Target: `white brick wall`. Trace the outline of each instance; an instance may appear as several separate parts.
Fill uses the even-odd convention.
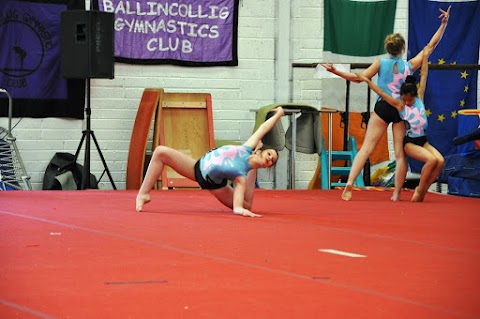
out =
[[[115,79],[93,79],[91,87],[92,127],[118,189],[125,189],[127,159],[132,129],[143,88],[160,87],[169,92],[209,92],[212,96],[215,139],[245,140],[251,133],[254,123],[254,113],[249,110],[277,102],[297,102],[320,107],[322,99],[321,81],[313,79],[314,69],[296,68],[291,71],[290,101],[277,101],[275,50],[290,50],[290,62],[305,63],[320,62],[322,58],[323,36],[323,0],[240,0],[239,17],[238,47],[239,67],[224,67],[194,68],[164,65],[143,66],[115,63]],[[41,189],[44,171],[55,152],[62,151],[75,153],[83,131],[83,121],[54,118],[39,119],[15,119],[13,134],[17,139],[18,146],[34,189]],[[306,188],[316,167],[316,155],[297,154],[297,159],[295,187],[299,189]],[[291,14],[290,26],[291,34],[289,47],[276,47],[280,25],[289,22],[277,20],[278,6],[290,6]],[[395,31],[407,35],[407,0],[398,0]],[[285,159],[288,155],[284,150],[281,155],[283,161],[278,164],[276,186],[282,188],[286,187],[287,170]],[[98,177],[102,174],[103,167],[94,144],[92,140],[91,155],[91,171]],[[263,187],[273,188],[273,174],[270,170],[259,175]],[[100,189],[112,189],[108,179],[105,175],[100,185]],[[7,127],[7,118],[0,118],[0,126]],[[83,150],[80,157],[83,164]]]
[[[139,66],[115,63],[115,79],[91,79],[91,88],[92,127],[115,183],[118,189],[125,189],[127,158],[132,129],[140,99],[144,88],[151,87],[160,87],[169,92],[207,92],[212,95],[215,139],[245,140],[251,134],[254,123],[254,113],[249,111],[274,102],[274,34],[277,21],[275,17],[276,0],[241,0],[239,11],[238,53],[239,57],[239,67],[224,67],[194,68],[164,65],[150,66]],[[34,189],[41,189],[44,171],[55,152],[62,151],[75,153],[81,137],[83,128],[82,121],[53,118],[41,119],[22,118],[13,120],[14,124],[19,122],[13,131],[18,146]],[[91,171],[98,177],[102,174],[103,167],[94,144],[92,140],[91,155]],[[112,189],[108,178],[104,176],[100,185],[100,189]],[[7,118],[0,118],[0,126],[7,128],[8,124]],[[83,151],[80,157],[83,164]]]

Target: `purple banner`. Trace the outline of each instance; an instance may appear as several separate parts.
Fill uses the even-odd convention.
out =
[[[61,34],[60,30],[61,12],[70,9],[81,10],[85,8],[83,0],[0,0],[0,87],[8,91],[13,99],[13,117],[32,117],[36,118],[57,117],[84,118],[84,110],[85,80],[66,80],[61,73]],[[0,94],[0,117],[8,116],[8,100],[6,94]]]
[[[99,10],[114,13],[115,17],[114,27],[115,31],[115,56],[118,61],[137,63],[165,63],[195,65],[238,65],[237,58],[237,36],[238,0],[199,0],[195,1],[183,0],[159,0],[155,1],[145,0],[98,0]]]
[[[61,11],[66,10],[66,5],[61,5],[13,1],[6,1],[0,10],[0,32],[1,44],[3,49],[0,55],[0,86],[6,89],[15,98],[67,98],[67,81],[60,75],[60,31],[60,17]]]

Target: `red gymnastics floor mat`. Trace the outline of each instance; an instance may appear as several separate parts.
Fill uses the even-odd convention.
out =
[[[370,318],[480,318],[480,200],[429,193],[424,203],[390,202],[391,192],[355,192],[353,201],[342,202],[340,190],[260,190],[256,192],[254,211],[265,216],[261,218],[248,218],[234,215],[205,190],[152,191],[152,200],[141,214],[135,211],[135,191],[88,191],[0,191],[0,318]],[[411,191],[403,197],[411,198]]]

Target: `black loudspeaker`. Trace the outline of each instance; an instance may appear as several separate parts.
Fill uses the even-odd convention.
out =
[[[61,69],[62,73],[65,78],[81,79],[94,78],[114,78],[114,31],[113,27],[114,17],[113,13],[97,11],[73,10],[68,10],[61,13]]]

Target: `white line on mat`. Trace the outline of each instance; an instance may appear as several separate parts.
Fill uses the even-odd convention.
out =
[[[327,253],[335,254],[349,257],[356,258],[362,258],[367,257],[367,256],[354,253],[348,252],[332,249],[320,249],[318,250]]]

